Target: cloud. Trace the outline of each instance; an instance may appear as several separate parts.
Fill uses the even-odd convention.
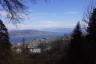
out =
[[[43,21],[39,23],[42,23],[38,25],[37,23],[37,25],[31,24],[16,24],[18,25],[10,24],[6,24],[6,27],[10,30],[17,30],[30,29],[39,29],[52,28],[72,28],[74,26],[69,26],[63,23],[64,22],[59,22],[55,21],[57,22],[47,21],[43,22]]]
[[[0,10],[0,15],[3,16],[7,16],[8,14],[8,12],[3,10]]]
[[[68,14],[69,16],[69,14],[73,15],[74,14],[78,14],[80,12],[74,11],[66,11],[68,12],[64,12],[64,14]]]

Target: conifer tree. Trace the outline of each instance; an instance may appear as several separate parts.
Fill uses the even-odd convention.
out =
[[[11,58],[12,58],[11,52],[12,54],[11,49],[11,44],[9,40],[9,37],[7,29],[1,20],[0,21],[0,64],[11,64],[12,62]]]
[[[71,37],[71,41],[69,45],[68,53],[67,53],[67,60],[65,61],[66,63],[65,64],[79,64],[80,63],[82,64],[80,57],[81,58],[82,32],[81,31],[80,25],[79,22],[77,23],[76,28],[74,30]],[[67,62],[66,61],[67,61]]]
[[[95,63],[96,59],[95,61],[96,55],[96,50],[95,52],[96,48],[96,9],[95,7],[92,11],[92,14],[91,12],[88,22],[89,20],[88,24],[87,31],[86,39],[87,47],[88,52],[87,50],[88,57],[89,59],[88,60],[89,62],[87,63],[91,64],[95,64],[96,62]]]
[[[89,41],[91,41],[93,41],[89,43],[94,44],[96,45],[95,41],[96,43],[96,8],[94,8],[93,11],[90,16],[87,29],[87,34],[88,32],[87,37]]]

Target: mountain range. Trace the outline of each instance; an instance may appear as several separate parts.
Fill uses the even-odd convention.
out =
[[[9,31],[10,38],[11,36],[12,38],[19,37],[24,37],[37,36],[49,34],[56,33],[54,32],[43,31],[35,30],[12,30],[14,31]]]
[[[10,41],[13,42],[18,42],[22,41],[23,37],[24,38],[27,40],[37,39],[42,38],[54,37],[61,36],[65,36],[63,35],[71,32],[72,32],[72,29],[70,28],[61,28],[55,29],[57,28],[51,28],[53,29],[49,29],[37,30],[13,30],[9,31]]]
[[[45,29],[40,29],[43,31],[56,32],[63,32],[67,33],[68,32],[72,32],[73,28],[47,28]]]

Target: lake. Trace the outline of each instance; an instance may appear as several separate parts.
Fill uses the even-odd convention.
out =
[[[25,41],[26,40],[30,40],[43,38],[53,37],[64,36],[65,33],[53,33],[55,34],[50,34],[37,36],[28,37],[24,37]],[[10,36],[10,40],[12,43],[21,42],[22,41],[23,37],[19,37],[11,38]]]

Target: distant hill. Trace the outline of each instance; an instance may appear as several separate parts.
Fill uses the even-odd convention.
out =
[[[23,38],[25,38],[25,40],[31,40],[35,39],[44,38],[53,37],[64,36],[64,34],[68,34],[72,32],[72,29],[67,28],[69,29],[65,28],[58,29],[60,28],[56,29],[51,29],[41,30],[43,31],[39,30],[17,30],[9,31],[10,39],[11,42],[14,43],[22,41]]]
[[[45,29],[40,29],[43,31],[56,32],[64,32],[65,33],[72,32],[73,28],[49,28]]]
[[[18,37],[27,37],[34,36],[45,35],[55,33],[53,32],[44,31],[34,30],[12,30],[14,31],[9,31],[10,36],[11,38]]]

